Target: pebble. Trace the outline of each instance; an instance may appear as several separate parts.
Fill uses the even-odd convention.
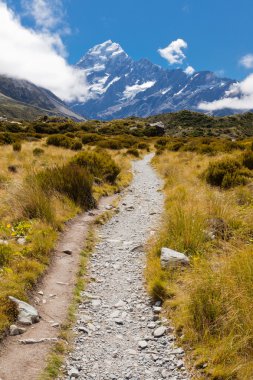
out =
[[[141,349],[143,349],[147,348],[148,344],[147,341],[146,341],[142,340],[144,341],[140,341],[139,340],[138,345]]]
[[[63,368],[68,375],[63,380],[78,379],[82,380],[173,380],[189,380],[190,378],[184,367],[183,350],[175,346],[175,338],[169,321],[161,319],[162,304],[159,300],[153,305],[145,289],[143,272],[146,260],[144,247],[150,235],[150,231],[156,232],[163,205],[163,193],[156,191],[162,187],[161,181],[148,163],[153,155],[147,155],[144,160],[136,160],[133,164],[135,175],[130,188],[123,191],[123,199],[119,205],[119,211],[103,226],[98,227],[99,240],[90,259],[87,276],[91,280],[82,294],[83,299],[78,309],[76,324],[73,329],[76,337],[73,346],[73,351],[69,355]]]
[[[157,338],[161,337],[165,334],[166,330],[166,327],[162,326],[160,327],[159,327],[156,329],[155,329],[153,334],[155,338]]]
[[[79,376],[79,372],[76,368],[72,368],[68,373],[69,376],[71,380],[71,378],[78,378]]]

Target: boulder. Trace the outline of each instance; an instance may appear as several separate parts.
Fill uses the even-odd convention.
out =
[[[165,247],[161,249],[161,255],[160,259],[162,268],[167,268],[182,265],[188,265],[190,264],[190,260],[189,259],[185,254],[175,251],[171,249]]]
[[[18,322],[25,325],[31,325],[39,322],[40,318],[38,311],[32,306],[23,301],[16,299],[15,297],[9,296],[9,299],[16,304],[19,312],[18,317]]]

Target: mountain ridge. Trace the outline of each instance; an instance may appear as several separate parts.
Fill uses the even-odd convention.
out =
[[[31,119],[43,115],[55,115],[69,117],[78,120],[83,120],[83,118],[70,109],[67,105],[49,90],[39,87],[28,81],[9,77],[5,75],[0,75],[0,115],[15,118]]]
[[[90,119],[105,119],[122,118],[131,116],[146,117],[156,114],[170,112],[176,112],[185,109],[201,112],[197,105],[204,101],[210,102],[216,100],[221,99],[236,81],[228,78],[220,78],[210,71],[204,71],[196,72],[191,75],[187,74],[181,69],[165,69],[158,65],[154,64],[146,58],[135,61],[126,53],[118,43],[109,40],[92,48],[79,60],[76,66],[80,69],[85,71],[89,88],[89,98],[84,102],[71,104],[71,108],[76,112]],[[226,110],[225,114],[234,113]]]

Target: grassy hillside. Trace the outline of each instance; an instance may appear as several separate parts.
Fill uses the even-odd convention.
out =
[[[176,113],[164,114],[159,115],[148,118],[147,120],[153,123],[160,121],[164,123],[166,130],[166,134],[170,136],[185,137],[190,136],[194,137],[199,136],[228,137],[233,138],[241,138],[253,135],[253,113],[247,113],[234,115],[230,116],[220,117],[209,116],[201,113],[186,111],[181,111]]]
[[[4,115],[9,119],[23,119],[32,120],[41,115],[42,111],[42,110],[36,108],[31,106],[28,106],[23,103],[14,100],[0,93],[0,116]]]

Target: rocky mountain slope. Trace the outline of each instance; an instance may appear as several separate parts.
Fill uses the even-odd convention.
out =
[[[45,89],[39,87],[25,80],[20,80],[0,75],[0,116],[6,116],[10,118],[32,119],[40,115],[55,115],[71,117],[76,120],[84,119],[79,115],[78,115],[73,111],[63,102],[51,92]]]
[[[235,81],[230,79],[217,77],[214,73],[207,71],[196,72],[191,75],[187,75],[182,69],[168,70],[152,63],[146,59],[135,61],[129,57],[120,45],[109,40],[90,49],[77,64],[77,67],[85,70],[89,87],[89,98],[83,103],[72,104],[72,109],[76,112],[88,118],[103,119],[108,119],[128,117],[133,115],[142,117],[169,112],[173,112],[185,109],[198,111],[198,104],[202,101],[211,101],[219,99],[225,96],[226,92]]]

